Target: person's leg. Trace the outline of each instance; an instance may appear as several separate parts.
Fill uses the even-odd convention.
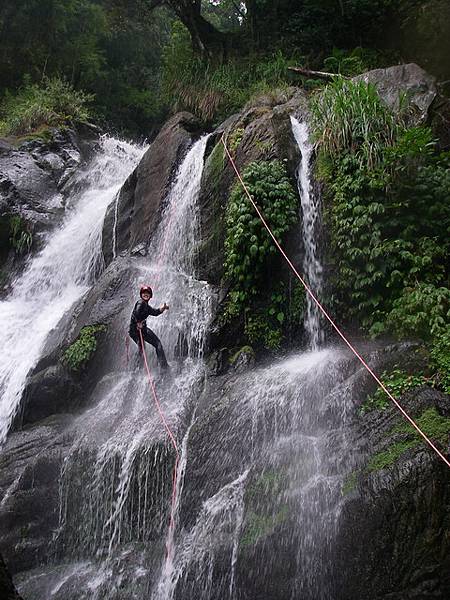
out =
[[[168,364],[166,358],[161,342],[154,332],[146,327],[145,330],[142,330],[145,341],[155,347],[157,356],[159,363],[162,368],[167,368]]]
[[[134,342],[135,342],[138,347],[139,352],[141,353],[142,351],[141,343],[139,333],[137,329],[138,328],[130,328],[129,333],[129,335]]]

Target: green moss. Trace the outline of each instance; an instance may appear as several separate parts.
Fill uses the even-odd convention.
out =
[[[392,444],[388,449],[373,456],[366,468],[366,472],[372,472],[380,470],[393,465],[398,459],[402,455],[409,449],[418,446],[421,442],[418,440],[411,440]]]
[[[249,354],[253,357],[255,355],[254,351],[252,347],[248,345],[242,347],[229,358],[229,364],[234,365],[242,354]]]
[[[269,469],[260,474],[247,488],[246,493],[247,498],[251,500],[261,497],[272,499],[279,495],[281,491],[285,488],[286,482],[286,477],[285,473],[278,471],[280,470]]]
[[[271,534],[275,529],[275,528],[286,520],[288,513],[288,506],[283,506],[279,511],[272,515],[263,515],[252,512],[248,514],[243,533],[240,540],[240,546],[243,548],[252,546],[258,542],[261,539]]]
[[[78,372],[83,370],[96,351],[97,345],[97,338],[99,334],[105,332],[107,328],[105,325],[98,324],[98,325],[87,326],[82,328],[79,335],[75,341],[68,347],[63,356],[63,362],[73,371]]]
[[[400,434],[406,434],[407,439],[392,444],[385,450],[374,455],[369,462],[366,468],[366,472],[371,472],[386,468],[394,464],[407,450],[417,447],[423,443],[423,439],[418,432],[412,429],[410,425],[406,423],[402,423],[391,430],[389,435]],[[450,418],[442,416],[437,412],[436,408],[432,407],[427,409],[416,419],[416,423],[420,428],[430,439],[443,445],[447,444],[450,433]]]
[[[341,492],[342,492],[342,495],[346,495],[350,493],[354,490],[355,490],[358,482],[358,476],[359,472],[358,471],[354,471],[347,475],[347,476],[344,481]]]
[[[222,143],[218,142],[213,149],[206,162],[205,169],[209,180],[213,182],[214,185],[218,185],[221,176],[224,168],[224,151]]]
[[[446,444],[448,441],[448,437],[450,434],[450,418],[440,415],[434,406],[425,410],[416,421],[416,422],[419,427],[429,438],[442,444]],[[412,430],[410,424],[404,423],[393,429],[393,431],[413,435],[419,442],[422,438],[419,433],[414,430]]]

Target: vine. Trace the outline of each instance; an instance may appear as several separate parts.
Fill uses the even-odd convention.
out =
[[[226,318],[229,319],[246,309],[260,293],[264,272],[270,264],[270,259],[276,251],[268,234],[247,198],[240,185],[236,184],[232,191],[226,214],[225,265],[225,275],[232,285],[226,310]],[[298,221],[297,197],[287,175],[285,165],[278,160],[270,161],[253,162],[243,171],[243,178],[250,193],[265,216],[275,236],[279,239]]]

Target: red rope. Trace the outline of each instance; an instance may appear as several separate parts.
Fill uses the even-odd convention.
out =
[[[172,482],[171,513],[170,512],[169,533],[166,551],[169,558],[172,554],[171,542],[173,538],[173,533],[175,525],[175,511],[177,495],[177,488],[178,466],[180,457],[176,440],[169,426],[162,409],[157,395],[155,385],[149,367],[145,350],[145,345],[141,329],[139,329],[139,334],[144,362],[147,374],[154,400],[156,406],[162,422],[165,428],[175,452],[175,461]]]
[[[304,280],[300,275],[272,232],[258,207],[254,201],[236,166],[234,161],[226,145],[223,133],[221,140],[227,155],[236,174],[246,194],[266,229],[280,252],[293,272],[322,313],[341,338],[394,404],[405,418],[448,467],[450,467],[450,462],[433,443],[397,401],[359,353],[348,340],[332,319],[316,297]]]

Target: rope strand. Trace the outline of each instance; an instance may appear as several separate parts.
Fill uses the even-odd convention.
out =
[[[225,142],[224,134],[222,134],[221,141],[232,166],[244,191],[249,199],[260,219],[279,251],[282,255],[295,275],[301,283],[314,302],[333,328],[381,388],[387,395],[404,417],[420,435],[446,465],[450,468],[450,462],[438,448],[433,443],[412,418],[408,414],[394,397],[375,373],[338,327],[321,304],[286,254],[278,241],[272,232],[260,210],[254,201],[245,183],[242,178],[230,153]]]

